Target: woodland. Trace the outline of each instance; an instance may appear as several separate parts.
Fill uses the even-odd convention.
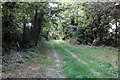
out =
[[[2,15],[2,74],[3,78],[9,78],[7,77],[14,78],[118,78],[118,72],[119,74],[118,65],[118,54],[120,47],[120,2],[79,2],[70,1],[66,2],[0,2],[2,11],[0,15]]]

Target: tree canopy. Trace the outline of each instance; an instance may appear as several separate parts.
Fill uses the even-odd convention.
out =
[[[119,46],[120,44],[120,38],[119,40],[120,34],[120,5],[119,3],[116,5],[117,2],[74,2],[71,1],[67,2],[62,2],[64,3],[58,2],[25,2],[27,3],[21,2],[8,2],[2,3],[2,14],[3,12],[2,19],[2,24],[3,30],[2,28],[3,36],[2,35],[3,43],[3,48],[6,50],[14,49],[19,48],[28,48],[33,46],[37,46],[38,42],[42,42],[46,40],[48,41],[52,39],[60,39],[76,44],[94,45],[99,46],[97,45],[115,46]]]

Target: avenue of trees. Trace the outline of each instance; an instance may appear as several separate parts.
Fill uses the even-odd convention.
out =
[[[120,4],[116,2],[87,2],[83,3],[77,2],[66,2],[62,3],[58,2],[7,2],[3,3],[0,4],[2,4],[1,9],[2,7],[2,42],[3,50],[7,50],[23,48],[29,48],[38,44],[46,40],[47,41],[54,39],[61,39],[66,41],[72,43],[80,45],[80,44],[89,45],[99,46],[101,45],[117,47],[120,46]]]

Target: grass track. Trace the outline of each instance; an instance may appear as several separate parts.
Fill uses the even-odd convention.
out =
[[[69,50],[79,57],[83,59],[84,61],[88,63],[87,66],[94,69],[99,72],[103,74],[104,75],[99,77],[104,77],[102,78],[107,77],[107,78],[110,77],[112,78],[115,77],[113,78],[117,77],[118,73],[117,74],[118,69],[117,62],[117,49],[110,48],[100,47],[96,48],[92,46],[85,46],[83,45],[79,47],[79,46],[67,44],[62,41],[56,41],[65,48]]]
[[[106,78],[110,77],[113,78],[117,77],[118,72],[117,74],[118,67],[116,63],[117,63],[117,49],[110,48],[100,47],[97,48],[93,46],[89,46],[81,45],[80,46],[67,44],[65,42],[61,41],[54,40],[52,41],[43,43],[45,44],[43,45],[38,45],[37,47],[29,49],[24,52],[20,52],[20,54],[22,54],[24,59],[26,59],[26,62],[19,67],[19,69],[14,69],[10,71],[8,71],[5,73],[12,74],[11,77],[14,78],[58,78],[56,77],[62,78],[62,76],[63,76],[67,78]],[[80,62],[64,49],[65,48],[72,52],[87,63],[87,64]],[[104,76],[99,76],[93,73],[90,68],[94,69],[97,71],[102,73],[103,75]],[[53,55],[54,51],[55,49],[55,53],[58,54],[58,58]],[[60,64],[62,66],[58,68],[57,69],[56,64]],[[60,63],[56,62],[58,59],[59,58]],[[34,71],[31,69],[35,69]],[[63,47],[60,46],[62,45]],[[54,45],[51,45],[52,44]],[[17,73],[19,74],[16,74]]]
[[[55,50],[57,51],[62,58],[63,61],[65,61],[65,63],[63,67],[64,70],[62,74],[66,75],[66,77],[73,78],[91,78],[98,77],[96,74],[92,73],[88,66],[84,64],[83,63],[78,61],[78,60],[74,58],[67,52],[62,48],[60,46],[56,41],[53,41]]]

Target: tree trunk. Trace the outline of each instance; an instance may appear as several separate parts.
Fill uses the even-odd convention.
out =
[[[37,30],[37,26],[38,28],[37,23],[37,19],[38,13],[38,9],[36,7],[35,13],[33,25],[32,30],[32,42],[34,46],[36,42]]]
[[[26,22],[24,22],[23,25],[23,31],[22,42],[21,47],[25,47],[26,45]]]
[[[41,28],[38,28],[38,31],[35,42],[35,45],[36,47],[39,39],[39,37],[41,30]],[[40,27],[42,26],[37,26]]]
[[[115,46],[119,45],[118,44],[118,38],[117,37],[118,33],[117,35],[118,31],[117,28],[118,30],[117,19],[115,25],[116,25],[115,34],[115,43],[116,45]]]
[[[100,25],[100,29],[99,27],[97,35],[98,43],[99,45],[103,43],[103,31]]]
[[[38,9],[36,7],[34,20],[32,31],[32,39],[34,46],[38,46],[37,45],[39,39],[39,36],[41,32],[42,28],[42,24],[41,26],[42,22],[42,20],[43,14],[38,14]]]
[[[97,29],[94,35],[94,38],[96,38],[94,43],[93,44],[97,46],[98,45],[104,44],[103,43],[103,27],[100,25],[101,21],[100,23],[101,18],[100,15],[98,15],[97,24],[95,24],[95,25]]]
[[[36,47],[39,39],[39,36],[43,28],[42,25],[43,16],[44,16],[42,12],[41,15],[40,13],[37,21],[37,31],[35,43],[35,45]]]

